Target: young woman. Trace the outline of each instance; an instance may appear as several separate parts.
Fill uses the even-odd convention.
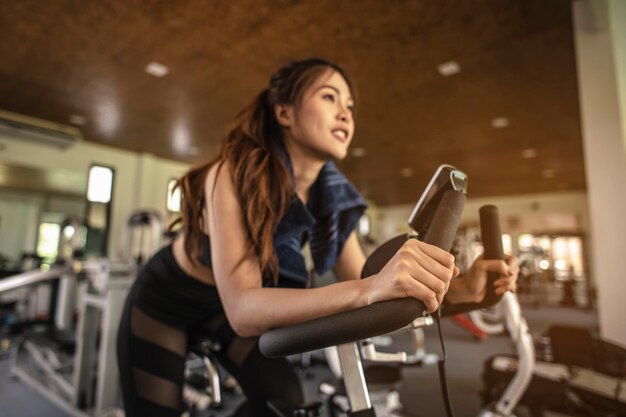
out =
[[[118,352],[126,416],[179,416],[182,411],[183,370],[189,336],[202,331],[211,335],[222,344],[217,359],[239,382],[247,398],[237,415],[272,415],[267,405],[269,400],[289,410],[304,401],[298,378],[285,360],[263,358],[258,349],[258,336],[267,330],[394,298],[414,297],[423,301],[430,312],[436,310],[447,294],[449,302],[478,301],[485,293],[486,271],[498,271],[503,277],[496,282],[498,294],[515,288],[517,261],[477,261],[465,279],[450,281],[458,273],[452,256],[439,248],[410,239],[378,274],[359,280],[365,260],[353,228],[367,205],[331,160],[345,158],[355,130],[353,87],[343,69],[319,58],[295,62],[280,69],[271,77],[269,85],[239,114],[225,138],[215,160],[189,171],[179,182],[183,191],[182,235],[155,255],[146,265],[129,294],[119,331]],[[333,267],[341,281],[322,288],[308,288],[308,277],[301,250],[308,241],[317,273]]]

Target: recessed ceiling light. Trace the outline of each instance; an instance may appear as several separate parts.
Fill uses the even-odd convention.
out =
[[[167,66],[164,65],[157,62],[149,62],[144,69],[147,73],[156,77],[162,77],[168,74],[169,70]]]
[[[409,177],[413,176],[413,170],[410,168],[403,168],[401,171],[401,175],[404,177]]]
[[[356,147],[351,150],[351,156],[359,158],[359,157],[363,157],[366,155],[366,151],[365,148],[360,147]]]
[[[508,126],[509,125],[509,121],[508,118],[504,117],[500,117],[492,119],[491,124],[493,128],[503,128]]]
[[[74,125],[78,126],[82,126],[86,124],[87,120],[84,116],[75,114],[73,114],[69,116],[69,122]]]
[[[458,73],[462,70],[461,69],[460,65],[455,61],[450,61],[442,63],[437,67],[439,73],[443,76],[450,76]]]
[[[522,151],[522,157],[526,159],[531,159],[536,157],[537,155],[537,150],[533,148],[529,148]]]
[[[555,173],[554,169],[546,169],[542,171],[542,176],[545,178],[553,178],[555,177]]]

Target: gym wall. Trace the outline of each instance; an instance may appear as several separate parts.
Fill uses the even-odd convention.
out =
[[[142,154],[87,142],[82,142],[66,150],[54,147],[44,146],[0,136],[0,162],[42,169],[61,169],[84,173],[86,178],[91,164],[100,164],[112,167],[115,171],[114,188],[112,199],[110,244],[107,255],[114,260],[118,258],[122,228],[124,228],[127,217],[133,210],[151,208],[163,214],[163,219],[167,220],[166,202],[168,181],[181,175],[188,169],[189,165],[160,158],[147,154]],[[4,204],[10,204],[8,199],[3,199]]]

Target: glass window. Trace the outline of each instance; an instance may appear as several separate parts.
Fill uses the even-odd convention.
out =
[[[89,171],[87,199],[91,202],[109,203],[111,199],[113,176],[113,172],[111,168],[99,166],[92,166]]]
[[[175,188],[176,183],[176,179],[172,179],[168,182],[167,197],[167,207],[168,211],[175,213],[179,213],[181,209],[181,192],[180,188]]]
[[[52,259],[56,258],[57,254],[60,235],[60,225],[53,223],[41,223],[39,227],[39,236],[37,246],[37,254],[43,258]]]

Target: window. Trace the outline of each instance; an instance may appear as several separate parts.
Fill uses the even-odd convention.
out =
[[[175,213],[179,213],[181,209],[181,192],[180,188],[175,188],[177,180],[172,178],[168,183],[167,192],[167,207],[168,211]]]
[[[56,258],[57,254],[60,235],[60,225],[53,223],[41,223],[39,227],[39,235],[37,245],[37,254],[43,258],[52,259]]]
[[[109,203],[111,199],[113,179],[113,171],[111,168],[94,165],[89,170],[87,199],[91,202]]]

